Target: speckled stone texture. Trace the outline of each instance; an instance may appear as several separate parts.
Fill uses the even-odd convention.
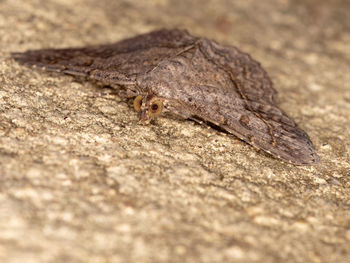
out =
[[[350,21],[348,17],[350,2],[346,0],[266,0],[213,1],[157,0],[149,1],[37,0],[2,0],[0,6],[0,262],[243,262],[350,262]],[[310,135],[321,158],[320,165],[299,167],[281,162],[222,132],[170,116],[164,116],[147,126],[138,125],[137,115],[132,108],[132,102],[121,99],[113,91],[96,83],[22,67],[9,58],[10,52],[47,47],[68,47],[112,42],[162,27],[188,29],[193,35],[202,36],[238,47],[260,61],[271,77],[279,94],[279,105]]]

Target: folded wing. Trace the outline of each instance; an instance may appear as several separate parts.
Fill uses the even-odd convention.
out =
[[[12,55],[15,60],[22,64],[36,66],[49,71],[55,71],[73,75],[83,76],[105,82],[109,84],[121,84],[130,82],[134,82],[137,76],[151,69],[164,59],[174,55],[185,47],[192,44],[196,39],[183,30],[161,30],[141,35],[112,44],[86,47],[80,48],[52,49],[30,50],[23,53],[13,53]]]

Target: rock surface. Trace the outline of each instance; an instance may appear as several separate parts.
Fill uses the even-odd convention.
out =
[[[305,0],[175,1],[165,0],[139,1],[41,0],[20,1],[6,0],[0,2],[0,256],[0,262],[246,262],[350,262],[350,47],[350,21],[347,17],[350,4],[348,0]],[[149,126],[139,126],[130,101],[121,100],[111,90],[94,83],[22,67],[9,58],[10,52],[47,47],[65,47],[112,42],[162,27],[185,28],[195,35],[205,36],[223,43],[232,44],[249,53],[265,67],[279,92],[279,104],[311,137],[321,158],[319,166],[299,167],[284,163],[256,150],[231,136],[186,120],[164,115]]]

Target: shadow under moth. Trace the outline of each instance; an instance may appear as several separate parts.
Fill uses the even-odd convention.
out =
[[[206,123],[219,127],[251,145],[285,161],[298,165],[307,165],[317,163],[319,158],[311,141],[307,134],[297,126],[295,122],[276,106],[275,99],[276,92],[269,77],[261,65],[247,54],[242,52],[235,47],[221,44],[206,38],[194,37],[184,30],[160,30],[140,35],[111,44],[77,48],[32,50],[22,53],[13,53],[12,57],[21,64],[36,66],[49,71],[54,71],[72,75],[82,76],[99,81],[118,90],[121,97],[134,98],[134,108],[138,113],[141,122],[148,123],[157,116],[166,111],[174,113],[184,118]]]

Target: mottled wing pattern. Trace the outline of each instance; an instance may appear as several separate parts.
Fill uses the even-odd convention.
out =
[[[222,114],[223,122],[220,126],[229,132],[234,134],[248,143],[273,155],[295,164],[302,165],[316,163],[319,159],[311,141],[306,133],[297,126],[295,122],[276,106],[274,99],[275,91],[267,74],[260,65],[248,55],[231,46],[223,46],[209,40],[204,39],[200,44],[200,50],[207,60],[224,73],[232,82],[231,88],[233,92],[227,92],[224,94],[223,101],[218,103],[219,111]]]
[[[226,69],[227,73],[234,79],[237,85],[241,83],[241,87],[247,100],[266,103],[274,103],[274,96],[276,95],[276,91],[273,87],[272,83],[268,75],[258,62],[251,58],[251,56],[241,51],[235,47],[222,45],[207,39],[202,39],[199,46],[200,50],[213,65],[216,65],[223,69]]]
[[[13,58],[21,64],[37,66],[49,71],[55,71],[73,75],[83,76],[101,81],[107,84],[121,84],[134,83],[137,76],[155,67],[159,62],[168,57],[174,55],[185,47],[192,44],[196,39],[183,30],[160,30],[130,38],[113,44],[77,48],[32,50],[22,53],[12,53]]]

